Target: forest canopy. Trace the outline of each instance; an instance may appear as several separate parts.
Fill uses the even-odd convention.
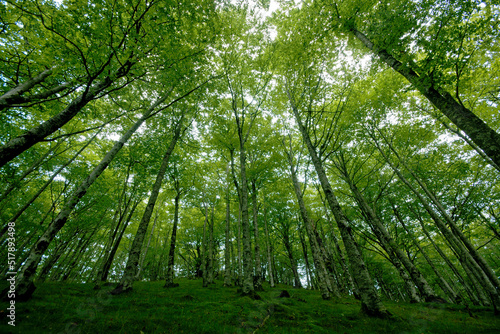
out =
[[[400,1],[305,0],[301,1],[119,0],[4,0],[0,2],[0,198],[2,259],[10,259],[11,247],[16,248],[11,262],[1,260],[0,269],[4,276],[14,272],[16,301],[30,300],[38,285],[46,281],[70,281],[96,284],[116,283],[112,295],[132,290],[135,281],[165,281],[165,288],[176,287],[176,277],[200,278],[205,288],[220,278],[225,286],[239,285],[242,294],[256,298],[264,282],[316,289],[323,299],[353,295],[361,301],[364,314],[385,318],[391,314],[382,301],[433,302],[488,306],[500,312],[500,116],[500,6],[497,1],[431,0]]]

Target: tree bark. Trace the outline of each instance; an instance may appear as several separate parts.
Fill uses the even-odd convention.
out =
[[[257,291],[263,291],[262,284],[262,268],[260,258],[259,232],[258,221],[258,207],[259,207],[257,199],[257,191],[254,179],[251,183],[252,191],[252,207],[253,213],[254,235],[254,239],[255,245],[254,249],[255,263],[255,270],[254,289]]]
[[[173,287],[178,286],[174,282],[174,261],[175,257],[176,237],[178,223],[179,217],[179,203],[181,194],[178,188],[177,193],[174,202],[174,218],[171,236],[170,245],[167,263],[167,269],[166,282],[164,287]]]
[[[224,281],[223,285],[226,287],[232,286],[231,279],[231,257],[230,251],[232,247],[230,240],[230,191],[229,187],[230,183],[230,162],[227,167],[226,174],[226,210],[225,233],[225,239],[224,258],[225,262],[224,263],[225,268],[224,275]]]
[[[456,253],[461,263],[472,265],[474,269],[473,273],[479,281],[484,289],[488,292],[492,300],[495,312],[497,314],[497,305],[500,305],[500,296],[497,290],[481,267],[477,263],[460,240],[447,228],[445,224],[436,212],[432,208],[425,198],[417,190],[403,175],[395,165],[390,160],[380,146],[374,135],[369,132],[369,134],[372,138],[378,150],[385,160],[398,176],[398,177],[418,198],[435,223],[438,228]]]
[[[333,290],[337,297],[339,297],[338,291],[335,291],[332,286],[333,282],[330,281],[328,273],[323,256],[320,252],[319,246],[313,230],[311,222],[303,199],[303,195],[298,180],[295,167],[292,158],[291,153],[287,151],[291,174],[292,181],[299,206],[301,216],[307,231],[316,270],[316,275],[318,279],[318,283],[323,299],[327,300],[331,298],[330,292]]]
[[[180,136],[185,113],[183,113],[175,128],[172,140],[164,155],[163,159],[154,184],[144,213],[135,236],[130,250],[128,259],[125,270],[119,285],[110,293],[114,294],[118,294],[132,290],[132,286],[136,275],[143,242],[147,231],[151,216],[159,194],[165,173],[167,169],[170,157]]]
[[[439,280],[439,284],[442,289],[448,296],[452,302],[457,304],[460,303],[460,298],[456,292],[452,289],[448,283],[440,273],[437,269],[433,262],[424,250],[420,245],[414,235],[412,235],[409,229],[408,229],[401,216],[398,209],[394,206],[392,207],[396,217],[407,233],[410,237],[413,243],[424,257],[429,265],[437,276]]]
[[[64,226],[70,214],[90,187],[102,173],[128,140],[157,107],[169,96],[167,95],[153,104],[116,143],[78,188],[66,201],[62,209],[55,219],[49,225],[47,229],[31,249],[29,256],[19,273],[16,282],[16,289],[18,300],[23,301],[30,299],[36,288],[33,282],[35,273],[40,260],[47,248],[61,228]]]
[[[17,99],[23,94],[27,92],[36,85],[42,82],[49,76],[53,73],[53,67],[45,70],[38,75],[34,77],[29,79],[23,83],[10,90],[1,96],[0,97],[0,111],[10,106]]]
[[[214,284],[214,236],[213,232],[214,222],[214,215],[215,205],[213,205],[211,209],[211,214],[209,222],[208,231],[208,251],[207,274],[207,280],[209,284]]]
[[[246,159],[247,161],[245,145],[246,138],[243,132],[243,126],[242,121],[236,110],[234,112],[236,119],[238,130],[240,149],[239,153],[240,159],[240,206],[241,214],[242,242],[243,249],[242,253],[243,271],[242,294],[246,295],[254,295],[254,290],[253,275],[250,233],[248,206],[248,185],[246,171]]]
[[[423,95],[461,130],[465,132],[470,139],[487,154],[496,165],[500,166],[500,135],[472,112],[464,106],[456,101],[448,92],[443,89],[433,87],[431,78],[425,73],[417,73],[411,66],[406,66],[396,59],[385,50],[379,48],[370,41],[369,38],[353,27],[350,29],[354,36],[359,40],[385,63],[406,78]]]
[[[0,168],[13,159],[31,147],[59,129],[71,120],[75,116],[91,101],[100,93],[111,85],[118,79],[126,75],[134,64],[127,60],[118,70],[112,78],[108,76],[101,81],[87,88],[80,96],[76,98],[62,111],[41,124],[32,128],[21,135],[11,140],[0,148]]]
[[[268,227],[268,226],[266,204],[265,198],[264,200],[264,221],[265,233],[266,243],[268,268],[268,272],[270,284],[270,287],[273,288],[275,287],[275,283],[274,278],[272,263],[272,255],[270,241]]]
[[[301,133],[307,147],[324,193],[331,210],[339,227],[354,275],[362,302],[362,311],[370,316],[381,317],[388,317],[390,314],[382,303],[361,255],[358,249],[348,221],[339,204],[334,194],[323,167],[322,163],[313,146],[306,128],[303,124],[298,110],[292,97],[287,88],[287,92],[293,113],[298,124]]]
[[[159,214],[159,209],[158,207],[156,212],[155,217],[148,241],[148,242],[144,251],[141,255],[138,263],[137,270],[134,280],[138,280],[140,279],[140,275],[143,269],[145,258],[146,260],[147,255],[150,245],[152,237],[153,237],[155,228]]]
[[[207,243],[207,235],[208,213],[208,208],[206,204],[205,209],[205,218],[203,228],[202,254],[202,262],[201,266],[202,274],[202,286],[204,287],[208,287],[209,282],[208,281],[208,258],[207,251],[208,247]]]

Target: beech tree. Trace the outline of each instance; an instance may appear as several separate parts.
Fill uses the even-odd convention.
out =
[[[325,299],[352,296],[361,301],[362,312],[375,317],[391,317],[382,300],[483,305],[499,311],[500,194],[497,174],[500,164],[500,141],[498,137],[499,69],[497,36],[500,10],[495,2],[431,1],[326,1],[282,2],[273,10],[263,2],[218,3],[202,0],[185,3],[152,0],[114,1],[29,1],[4,1],[1,6],[0,87],[0,254],[8,256],[9,222],[16,225],[16,268],[0,263],[0,273],[16,271],[16,300],[27,301],[43,281],[92,282],[98,290],[106,281],[115,284],[114,295],[133,290],[134,281],[165,281],[165,287],[175,287],[178,276],[199,279],[200,287],[238,285],[243,295],[258,299],[258,292],[283,284],[316,290]]]

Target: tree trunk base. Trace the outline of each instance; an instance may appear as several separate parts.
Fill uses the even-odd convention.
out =
[[[239,292],[240,296],[244,297],[246,296],[254,300],[261,300],[262,298],[253,290],[249,291],[248,293],[244,293],[242,289],[238,289],[237,292],[238,294]]]
[[[114,295],[118,295],[123,293],[132,291],[133,290],[132,287],[126,288],[125,288],[123,284],[119,284],[115,289],[110,292],[110,294]]]

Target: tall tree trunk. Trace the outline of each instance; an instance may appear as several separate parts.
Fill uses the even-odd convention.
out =
[[[166,282],[164,287],[168,288],[171,287],[175,287],[179,285],[174,283],[174,261],[175,257],[176,237],[178,223],[179,217],[178,212],[179,214],[179,203],[181,194],[178,188],[174,203],[175,203],[174,210],[174,218],[171,236],[170,245],[168,256],[167,265],[167,269]]]
[[[395,154],[419,185],[427,196],[431,199],[432,203],[436,206],[441,214],[445,219],[454,234],[461,240],[468,250],[475,261],[482,269],[491,282],[497,290],[500,290],[500,281],[489,265],[472,244],[469,239],[465,237],[465,236],[448,213],[441,203],[427,187],[414,171],[409,167],[405,160],[401,158],[395,149],[389,141],[385,140],[389,147]]]
[[[448,283],[440,273],[437,269],[433,262],[422,247],[420,245],[414,235],[410,232],[400,214],[398,209],[393,205],[393,210],[397,219],[403,227],[406,232],[410,237],[413,243],[424,257],[431,268],[439,279],[439,284],[441,288],[449,297],[453,303],[460,303],[460,298],[456,292],[452,289]]]
[[[359,293],[362,301],[362,311],[370,316],[381,317],[386,317],[391,315],[382,303],[362,257],[358,249],[347,218],[341,208],[334,194],[322,164],[311,141],[307,130],[303,124],[292,97],[287,88],[287,92],[292,109],[300,131],[307,147],[327,201],[338,225],[345,246],[358,288]]]
[[[474,294],[472,289],[467,281],[463,277],[456,267],[441,249],[434,241],[428,232],[422,220],[418,216],[418,220],[423,231],[427,238],[431,243],[440,256],[444,259],[448,266],[452,271],[464,288],[466,292],[471,300],[476,306],[480,304],[478,297]],[[490,303],[486,300],[488,304]]]
[[[266,240],[267,258],[268,273],[270,282],[270,287],[273,288],[275,287],[274,275],[273,271],[272,260],[272,255],[270,241],[268,227],[267,214],[266,205],[266,201],[264,198],[264,216],[265,236]]]
[[[77,189],[66,201],[63,207],[58,215],[49,225],[47,229],[31,249],[28,258],[20,271],[16,280],[16,286],[17,300],[22,301],[29,300],[36,288],[33,282],[35,273],[40,260],[47,248],[61,228],[64,226],[70,214],[90,187],[103,172],[128,140],[142,124],[160,104],[164,102],[168,96],[168,93],[165,97],[161,98],[153,104],[150,108],[146,110],[142,117],[135,122],[132,126],[116,143],[89,175],[80,185]]]
[[[215,205],[213,205],[211,209],[211,214],[209,222],[208,231],[208,251],[207,274],[207,280],[209,284],[214,284],[214,236],[213,232],[214,222],[214,215]]]
[[[99,94],[114,83],[118,79],[126,75],[134,64],[128,60],[117,70],[113,76],[108,76],[101,81],[91,86],[86,88],[82,94],[76,98],[62,111],[41,124],[32,128],[21,135],[12,139],[7,143],[0,147],[0,168],[14,158],[59,129],[71,120],[75,116],[91,101]]]
[[[336,295],[339,296],[339,293],[332,288],[333,282],[330,281],[324,259],[320,251],[318,243],[314,233],[310,219],[303,198],[303,194],[298,179],[296,169],[294,165],[291,149],[286,151],[288,158],[290,167],[292,182],[294,187],[294,191],[298,202],[301,216],[307,231],[312,253],[316,271],[316,275],[318,278],[318,283],[323,299],[327,300],[331,298],[330,291],[336,292]]]
[[[227,287],[231,286],[231,255],[230,253],[232,246],[230,239],[230,191],[229,187],[230,183],[230,162],[227,167],[226,174],[226,209],[225,232],[225,236],[224,259],[225,260],[224,265],[225,269],[224,274],[224,286]]]
[[[313,234],[311,237],[316,239],[319,251],[320,256],[324,259],[324,264],[326,268],[327,272],[327,283],[331,292],[337,297],[340,297],[337,270],[336,272],[334,261],[331,255],[327,250],[320,235],[319,234],[315,226],[311,222],[311,229]]]
[[[255,270],[254,289],[257,291],[263,291],[262,284],[262,269],[260,257],[259,233],[258,218],[258,207],[259,207],[257,199],[257,191],[254,179],[251,183],[252,191],[252,208],[253,212],[254,234],[254,239],[255,245],[254,250],[255,254]]]
[[[125,269],[125,271],[119,284],[111,293],[114,294],[118,294],[132,290],[132,286],[136,276],[143,242],[147,231],[151,216],[159,194],[165,173],[167,169],[170,157],[180,136],[185,113],[183,113],[175,128],[172,140],[164,156],[149,198],[146,208],[131,246],[127,263]]]
[[[298,272],[297,263],[293,255],[293,247],[291,242],[289,238],[289,234],[287,233],[283,235],[284,239],[284,245],[289,259],[294,281],[293,286],[296,288],[302,288],[302,286]]]
[[[335,247],[345,278],[346,278],[349,285],[345,287],[350,290],[353,294],[356,299],[360,299],[359,293],[355,283],[353,279],[347,264],[343,250],[341,248],[337,238],[333,229],[333,226],[328,209],[327,204],[321,193],[319,187],[317,190],[321,200],[323,204],[323,209],[324,207],[326,217],[331,229],[331,237],[334,243]]]
[[[208,207],[206,204],[205,209],[205,217],[203,229],[202,253],[201,255],[202,261],[201,265],[202,275],[202,286],[207,288],[209,283],[208,278],[208,256],[207,252],[208,247],[207,243],[207,235],[208,213]]]
[[[242,257],[241,236],[241,204],[239,201],[238,207],[238,211],[237,232],[237,253],[238,261],[237,259],[238,276],[237,281],[239,286],[243,286],[243,274]]]
[[[384,246],[388,248],[389,252],[389,255],[394,254],[405,267],[414,282],[417,286],[422,296],[426,302],[430,302],[439,301],[440,299],[433,290],[421,273],[397,245],[374,211],[370,207],[356,186],[348,176],[345,176],[348,183],[357,201],[359,206],[365,214],[369,223],[373,228],[375,233]]]
[[[390,160],[384,151],[383,151],[374,135],[369,132],[369,134],[372,138],[377,148],[385,160],[398,176],[398,177],[418,198],[435,223],[436,225],[457,255],[461,263],[467,265],[472,265],[474,269],[473,273],[479,281],[482,286],[489,294],[492,300],[495,312],[496,314],[498,312],[497,307],[500,303],[500,297],[499,293],[493,285],[488,277],[482,269],[477,263],[460,240],[447,228],[445,224],[423,196],[403,175],[399,170]]]
[[[88,246],[92,240],[92,238],[96,232],[99,227],[96,227],[90,234],[87,238],[87,234],[85,234],[82,238],[84,241],[80,248],[74,257],[71,262],[69,262],[67,267],[64,271],[63,273],[64,273],[61,280],[64,281],[68,280],[74,270],[77,266],[78,263],[83,256],[88,247]]]
[[[307,247],[305,239],[303,227],[302,227],[300,228],[299,229],[299,238],[304,257],[306,276],[306,284],[308,289],[312,288],[311,284],[312,284],[311,274],[311,270],[309,262],[308,253]]]
[[[14,223],[24,212],[43,192],[52,182],[62,170],[73,162],[93,141],[100,132],[104,129],[102,127],[72,158],[54,172],[51,176],[31,199],[20,209],[14,215],[9,221]]]
[[[49,76],[53,73],[54,68],[50,68],[45,70],[36,76],[31,78],[11,89],[0,97],[0,111],[7,108],[19,98],[23,94],[27,92],[36,85],[42,82]]]
[[[368,39],[369,38],[352,26],[351,31],[361,42],[384,62],[407,79],[423,95],[438,109],[460,129],[465,132],[470,139],[487,154],[496,165],[500,166],[500,135],[491,128],[485,122],[464,106],[456,101],[451,94],[439,87],[433,87],[431,78],[425,73],[416,73],[414,69],[410,66],[405,65],[396,59],[385,50],[381,49]]]
[[[159,213],[159,206],[156,211],[155,217],[148,241],[148,242],[144,251],[141,255],[138,263],[137,270],[134,280],[138,280],[140,279],[140,275],[142,271],[144,264],[145,258],[146,260],[147,255],[154,232],[156,224],[158,219]]]

